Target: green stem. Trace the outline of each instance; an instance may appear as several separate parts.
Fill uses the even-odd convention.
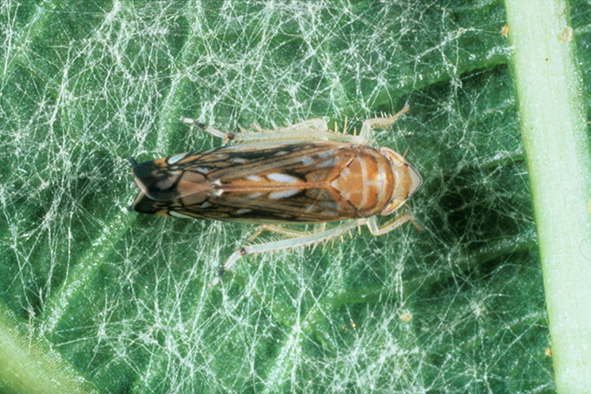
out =
[[[591,153],[586,126],[581,74],[578,68],[573,33],[569,26],[568,3],[563,0],[543,0],[537,1],[505,0],[514,54],[514,74],[522,125],[522,131],[531,185],[538,236],[552,344],[552,356],[558,393],[591,393],[591,309],[591,215],[589,209],[591,194]]]
[[[99,391],[95,385],[84,378],[72,365],[29,325],[24,320],[17,317],[14,313],[4,302],[0,301],[0,393],[98,393]]]

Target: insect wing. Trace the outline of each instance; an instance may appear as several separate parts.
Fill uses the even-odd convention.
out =
[[[328,142],[318,143],[274,143],[238,145],[218,148],[202,152],[190,152],[139,164],[134,167],[133,174],[140,191],[132,208],[139,212],[222,220],[271,223],[296,222],[308,223],[341,220],[358,216],[356,209],[329,184],[353,160],[359,149],[358,145]]]

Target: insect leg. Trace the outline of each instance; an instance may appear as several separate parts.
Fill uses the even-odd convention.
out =
[[[234,264],[242,257],[246,255],[267,252],[289,249],[308,246],[328,241],[336,237],[339,237],[358,226],[367,223],[368,219],[359,219],[346,222],[339,226],[328,229],[315,233],[303,233],[295,238],[242,247],[233,253],[224,265],[218,272],[217,276],[209,283],[210,288],[214,286],[220,281],[222,275],[226,272],[231,269]]]
[[[181,117],[180,120],[189,125],[194,125],[215,136],[221,138],[225,141],[243,142],[270,141],[295,141],[300,140],[313,142],[316,141],[329,141],[366,144],[368,141],[363,138],[364,137],[332,132],[327,130],[327,126],[325,121],[321,119],[313,119],[298,123],[294,125],[273,131],[263,130],[259,132],[250,132],[226,133],[190,118]]]
[[[270,225],[266,224],[260,226],[253,235],[250,236],[247,240],[247,242],[251,242],[259,235],[264,231],[267,231],[285,235],[293,237],[302,236],[308,233],[300,231],[286,228],[276,225]]]
[[[407,105],[403,109],[393,116],[388,118],[375,118],[367,120],[363,122],[360,134],[361,138],[362,137],[367,141],[371,141],[372,134],[372,129],[374,126],[381,127],[385,127],[395,122],[397,119],[399,117],[411,108]]]
[[[276,131],[247,132],[235,133],[230,133],[226,136],[228,140],[239,142],[270,141],[286,141],[290,142],[297,141],[307,141],[311,142],[328,141],[364,144],[368,143],[363,137],[321,130],[313,128],[296,127],[292,126],[291,127],[283,128]],[[206,131],[210,132],[209,130],[205,129]]]
[[[259,227],[254,234],[250,236],[247,240],[247,242],[251,242],[259,235],[264,231],[268,231],[293,237],[296,237],[306,235],[311,233],[309,232],[301,231],[290,229],[277,225],[270,225],[266,224]],[[324,231],[326,227],[326,223],[315,223],[313,233],[316,233]]]
[[[312,129],[325,132],[329,130],[326,122],[322,119],[318,118],[307,120],[290,126],[278,129],[277,131],[291,131],[299,129]]]
[[[395,219],[391,222],[381,227],[378,227],[376,217],[372,217],[367,220],[367,225],[372,235],[379,236],[390,232],[399,227],[403,224],[409,221],[412,222],[420,231],[424,230],[422,228],[415,220],[410,214],[405,214]]]
[[[194,119],[188,118],[181,116],[180,121],[190,125],[194,125],[215,136],[221,138],[225,140],[227,140],[231,139],[231,137],[232,133],[225,133],[205,124],[198,122]]]

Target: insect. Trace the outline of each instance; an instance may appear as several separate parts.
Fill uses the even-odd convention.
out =
[[[403,156],[388,148],[375,149],[370,144],[372,127],[386,127],[407,111],[407,107],[392,117],[365,120],[359,135],[350,135],[329,131],[325,120],[313,119],[273,131],[260,129],[256,132],[225,133],[191,119],[180,117],[182,122],[196,126],[213,135],[237,143],[203,151],[195,151],[139,163],[132,158],[134,183],[139,190],[131,209],[138,212],[178,217],[256,223],[263,225],[248,239],[249,243],[264,230],[287,235],[288,239],[241,247],[231,255],[210,284],[215,286],[220,279],[242,256],[323,243],[366,224],[374,237],[390,232],[409,220],[415,222],[409,214],[399,216],[389,223],[379,228],[375,215],[389,215],[405,204],[421,185],[421,177]],[[280,226],[289,223],[318,224],[313,232],[303,232]],[[345,221],[327,230],[325,223],[335,221]]]

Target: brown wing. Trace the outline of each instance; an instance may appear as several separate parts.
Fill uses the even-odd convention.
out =
[[[133,174],[140,191],[132,208],[139,212],[222,220],[258,222],[323,222],[358,217],[357,210],[329,184],[352,161],[359,149],[359,145],[325,142],[319,143],[274,143],[239,145],[214,149],[207,151],[186,153],[139,164],[133,168]]]

